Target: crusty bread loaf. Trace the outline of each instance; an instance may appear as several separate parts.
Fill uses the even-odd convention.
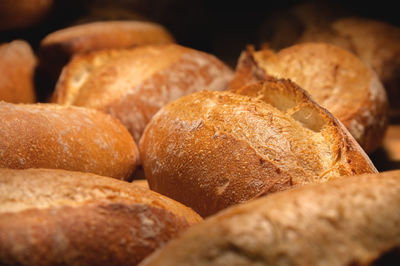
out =
[[[233,91],[247,83],[272,77],[291,79],[311,94],[315,101],[330,111],[335,117],[341,121],[360,144],[366,152],[371,152],[380,146],[387,124],[387,97],[384,89],[376,74],[353,54],[334,45],[322,43],[303,43],[284,49],[277,53],[267,49],[256,52],[250,48],[242,54],[238,64],[236,74],[230,86]]]
[[[35,104],[29,105],[0,102],[0,167],[21,169],[32,168],[53,168],[89,172],[121,179],[129,179],[135,169],[138,162],[138,152],[137,147],[127,130],[122,126],[120,122],[110,116],[97,111],[84,108],[63,106],[52,104]]]
[[[35,169],[20,170],[0,169],[0,265],[135,265],[154,250],[178,235],[181,231],[202,220],[195,212],[177,202],[142,187],[110,178],[84,173],[61,170]]]
[[[373,68],[376,72],[388,91],[390,101],[392,106],[398,109],[400,108],[400,79],[399,75],[400,69],[400,28],[394,26],[384,22],[374,20],[355,17],[346,17],[335,21],[328,25],[315,25],[308,27],[298,42],[306,42],[315,41],[332,43],[353,52],[364,62]]]
[[[105,50],[82,55],[75,58],[65,67],[57,84],[56,90],[52,101],[61,104],[84,106],[97,109],[115,116],[126,126],[136,141],[138,142],[146,125],[153,115],[163,106],[169,102],[181,96],[204,89],[221,90],[226,88],[232,77],[232,71],[222,62],[213,56],[196,50],[173,44],[167,45],[151,45],[125,50]]]
[[[174,265],[295,265],[299,266],[320,265],[330,266],[355,265],[379,265],[379,259],[392,249],[398,252],[400,245],[400,170],[378,174],[373,174],[304,187],[267,196],[248,203],[233,207],[188,230],[184,234],[144,261],[140,266],[161,265],[165,266]],[[400,261],[400,252],[388,265],[398,265]]]
[[[35,101],[34,80],[34,72],[37,64],[37,60],[29,44],[22,40],[16,40],[9,43],[0,44],[0,71],[1,75],[0,84],[0,100],[16,103],[32,103]]]
[[[0,0],[0,30],[9,30],[23,28],[30,28],[34,26],[47,16],[51,10],[53,6],[54,2],[53,0],[20,0],[16,1],[12,0]]]
[[[112,48],[124,48],[147,44],[164,43],[172,43],[174,40],[170,33],[163,27],[155,23],[138,21],[106,21],[104,22],[94,22],[70,27],[51,33],[44,38],[41,43],[39,49],[39,54],[42,68],[52,76],[58,76],[63,65],[65,65],[72,56],[79,53]]]
[[[142,165],[151,189],[177,200],[191,207],[202,216],[208,216],[231,205],[243,202],[262,195],[313,182],[324,182],[335,177],[377,172],[369,159],[351,136],[332,115],[312,101],[303,90],[287,79],[256,84],[242,89],[242,93],[251,95],[251,91],[263,91],[263,98],[249,97],[228,92],[208,91],[200,92],[185,96],[165,106],[153,118],[143,134],[139,147]]]

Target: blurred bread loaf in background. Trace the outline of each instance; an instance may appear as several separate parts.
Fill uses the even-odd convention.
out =
[[[332,43],[353,52],[356,55],[365,63],[374,69],[385,86],[388,92],[394,116],[399,113],[400,103],[400,28],[384,22],[374,20],[355,17],[346,17],[334,21],[328,25],[312,25],[306,30],[297,42],[306,42],[315,41]]]
[[[274,80],[244,87],[237,93],[213,91],[198,92],[178,99],[165,106],[152,118],[143,135],[139,144],[140,156],[146,178],[151,189],[177,200],[192,208],[202,216],[209,216],[227,207],[270,193],[310,183],[320,183],[343,176],[351,176],[364,173],[373,173],[377,171],[368,157],[349,133],[330,113],[314,102],[304,90],[288,80]]]
[[[130,49],[106,50],[84,54],[76,57],[65,67],[58,81],[52,101],[59,104],[82,106],[99,110],[112,115],[120,120],[128,129],[134,138],[138,142],[146,125],[153,115],[164,105],[184,95],[205,89],[214,90],[222,90],[227,88],[233,74],[230,68],[217,58],[209,54],[174,44],[150,45]]]
[[[30,168],[44,168],[61,169],[88,172],[120,179],[130,180],[138,162],[138,153],[137,146],[128,132],[119,121],[110,116],[94,110],[84,108],[46,104],[15,104],[0,102],[0,167],[5,168],[23,169]]]
[[[31,103],[35,102],[34,75],[35,68],[37,64],[37,59],[29,44],[25,41],[21,40],[15,40],[11,42],[0,44],[0,71],[1,75],[0,82],[0,100],[3,101],[15,103]]]
[[[276,53],[268,49],[263,49],[255,52],[251,47],[240,56],[234,79],[229,86],[234,91],[246,84],[259,80],[264,80],[270,78],[285,78],[290,79],[298,84],[308,92],[317,103],[324,107],[342,122],[367,153],[375,150],[381,145],[388,122],[388,102],[385,90],[376,73],[352,53],[337,46],[325,43],[303,43],[283,49]]]
[[[44,76],[53,82],[47,82],[47,86],[51,86],[48,90],[54,89],[52,87],[60,74],[62,68],[74,55],[85,52],[114,48],[127,48],[146,44],[169,43],[175,42],[172,36],[163,26],[155,23],[139,21],[100,21],[76,25],[53,32],[49,34],[42,40],[38,51],[40,60],[40,68]]]
[[[135,265],[157,248],[178,236],[183,231],[202,220],[199,215],[181,204],[148,189],[125,182],[92,174],[62,170],[34,169],[20,170],[0,169],[0,265],[119,265],[126,264]]]

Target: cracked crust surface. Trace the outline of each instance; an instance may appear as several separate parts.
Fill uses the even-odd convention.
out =
[[[370,174],[342,180],[337,180],[322,184],[314,184],[291,190],[272,194],[253,201],[230,208],[194,227],[144,261],[140,266],[161,265],[298,265],[324,265],[328,266],[355,265],[378,265],[375,261],[387,251],[400,249],[400,214],[398,210],[400,206],[400,170],[378,174]],[[397,263],[400,258],[397,254]]]
[[[309,183],[322,182],[341,176],[349,176],[357,174],[376,172],[375,168],[360,147],[339,122],[325,110],[314,103],[305,92],[288,80],[280,80],[256,84],[243,88],[242,93],[248,95],[261,89],[265,90],[270,99],[264,99],[225,92],[204,91],[180,98],[161,109],[153,118],[146,129],[139,146],[144,171],[150,188],[190,206],[203,216],[207,216],[231,205],[243,202],[261,195]]]
[[[303,43],[286,48],[276,53],[267,49],[256,51],[249,49],[243,53],[239,62],[234,79],[230,85],[231,90],[235,90],[255,80],[264,80],[271,77],[290,79],[306,90],[316,102],[327,109],[342,122],[363,148],[367,152],[371,152],[380,146],[388,123],[387,113],[388,105],[385,91],[376,74],[352,53],[334,45],[323,43]]]
[[[61,170],[35,169],[20,170],[0,169],[0,250],[0,264],[5,265],[57,265],[61,264],[76,265],[107,265],[136,264],[154,250],[177,236],[188,227],[201,221],[200,217],[190,209],[181,204],[148,189],[115,179],[84,173]]]
[[[64,65],[75,55],[81,53],[105,49],[110,49],[127,48],[139,45],[175,43],[170,33],[162,26],[156,23],[137,21],[99,21],[70,27],[59,30],[49,34],[41,41],[39,49],[39,56],[41,61],[41,65],[49,74],[58,75]]]
[[[325,42],[334,44],[351,51],[359,57],[364,62],[372,67],[376,72],[387,90],[390,97],[391,107],[398,108],[400,105],[398,101],[399,95],[400,79],[398,74],[400,67],[400,29],[385,22],[362,18],[354,17],[346,17],[337,20],[327,25],[322,26],[317,24],[311,26],[304,32],[302,36],[297,42]]]
[[[167,103],[184,95],[205,89],[216,90],[222,90],[226,88],[231,79],[233,73],[225,64],[213,56],[202,52],[177,45],[151,45],[125,50],[110,50],[100,51],[79,56],[74,59],[65,67],[57,85],[52,101],[60,104],[75,105],[97,109],[110,114],[119,119],[128,129],[134,138],[138,142],[146,125],[154,114]]]

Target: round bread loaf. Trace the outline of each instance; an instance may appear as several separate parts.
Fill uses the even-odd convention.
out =
[[[39,54],[42,68],[49,74],[55,77],[60,73],[62,66],[66,64],[72,56],[79,53],[110,48],[124,48],[147,44],[166,43],[172,43],[174,40],[170,33],[163,27],[155,23],[139,21],[107,21],[103,22],[95,22],[78,25],[59,30],[48,35],[42,40],[39,49]]]
[[[333,116],[310,99],[304,90],[287,80],[281,80],[255,84],[243,89],[243,94],[252,94],[248,91],[263,91],[263,98],[249,97],[228,92],[208,91],[200,92],[185,96],[165,106],[153,118],[143,134],[139,147],[142,165],[151,189],[190,206],[202,216],[208,216],[231,205],[243,202],[270,193],[313,182],[324,182],[335,177],[375,172],[375,167],[357,143]]]
[[[190,209],[168,198],[142,187],[110,178],[84,173],[61,170],[35,169],[20,170],[0,169],[0,265],[135,265],[154,250],[177,236],[188,227],[201,221],[200,217]]]
[[[138,151],[135,143],[127,130],[122,126],[120,122],[108,115],[90,109],[75,107],[69,107],[52,104],[44,104],[28,105],[0,102],[0,167],[17,169],[36,168],[52,168],[89,172],[121,179],[129,179],[134,171],[138,162]]]
[[[354,17],[346,17],[335,21],[327,25],[315,25],[308,27],[298,42],[306,42],[315,41],[332,43],[341,47],[349,50],[356,54],[362,61],[373,68],[376,72],[388,91],[389,97],[392,107],[400,108],[400,52],[400,28],[394,26],[380,21],[373,20]]]
[[[400,261],[400,170],[378,174],[372,174],[320,184],[309,185],[300,188],[273,194],[229,209],[188,230],[179,238],[172,241],[162,249],[144,261],[140,266],[161,265],[216,265],[295,265],[299,266],[318,265],[334,266],[345,265],[398,265]],[[392,259],[389,264],[379,264],[390,256],[389,252],[394,250]]]
[[[60,104],[84,106],[97,109],[115,116],[126,126],[136,141],[139,140],[146,125],[153,115],[163,106],[169,102],[182,96],[202,89],[219,90],[226,89],[233,75],[231,70],[222,62],[213,56],[196,50],[172,44],[166,45],[149,45],[126,50],[103,50],[75,57],[64,69],[56,87],[52,101]]]
[[[341,121],[364,149],[368,153],[379,147],[382,141],[388,122],[387,113],[388,105],[385,90],[375,73],[353,54],[339,47],[330,44],[320,43],[303,43],[284,49],[277,53],[267,49],[256,52],[250,48],[242,54],[238,64],[236,74],[230,86],[233,91],[240,88],[245,84],[258,80],[264,80],[271,77],[280,78],[287,78],[297,83],[309,93],[317,103],[329,110],[335,117]]]
[[[37,64],[37,60],[29,44],[22,40],[16,40],[9,43],[0,44],[0,71],[1,75],[0,84],[0,100],[16,103],[32,103],[35,101],[34,80],[34,72]]]

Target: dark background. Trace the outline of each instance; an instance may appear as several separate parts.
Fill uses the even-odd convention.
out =
[[[211,53],[219,57],[233,67],[241,50],[245,48],[246,44],[254,44],[258,45],[268,32],[263,32],[263,27],[269,19],[278,15],[284,19],[289,9],[306,1],[286,1],[213,1],[209,0],[195,1],[173,0],[118,0],[114,1],[100,0],[79,1],[75,0],[55,0],[51,11],[40,23],[24,29],[19,29],[0,31],[0,42],[6,42],[16,39],[24,39],[31,43],[35,51],[43,37],[56,30],[73,25],[96,20],[123,19],[143,19],[157,22],[165,26],[173,35],[179,44]],[[335,4],[339,9],[346,10],[350,14],[381,20],[399,26],[399,15],[394,1],[383,0],[385,1],[335,1],[331,2],[325,1],[313,1],[322,4]],[[96,9],[108,10],[107,14],[99,15],[92,11]]]

